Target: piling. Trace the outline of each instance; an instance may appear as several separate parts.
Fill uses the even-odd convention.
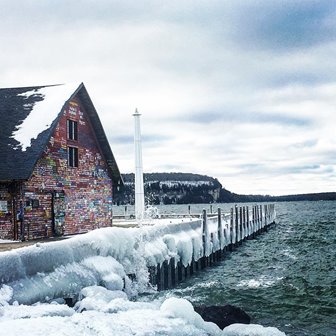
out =
[[[232,251],[233,249],[233,224],[234,220],[233,215],[233,208],[231,208],[230,211],[230,222],[229,226],[230,236],[230,243],[229,250]]]
[[[251,226],[249,212],[249,208],[250,207],[246,206],[246,217],[247,233],[247,239],[250,239],[251,231]]]
[[[217,221],[218,227],[217,231],[218,233],[218,237],[220,249],[223,249],[222,242],[223,236],[222,219],[221,214],[221,210],[222,209],[218,208],[217,217]]]
[[[273,204],[267,205],[253,205],[251,209],[247,206],[240,207],[236,206],[230,209],[229,216],[223,216],[221,209],[218,207],[217,218],[212,215],[211,220],[217,219],[217,229],[211,233],[207,217],[207,213],[205,209],[202,212],[201,230],[202,234],[202,256],[196,261],[193,255],[190,265],[184,266],[179,258],[171,258],[154,267],[149,267],[149,276],[151,284],[160,290],[169,289],[205,268],[214,265],[223,258],[225,250],[233,251],[233,246],[237,247],[242,244],[245,240],[254,238],[259,234],[267,230],[270,225],[274,223],[275,209]],[[214,244],[218,238],[219,245]]]
[[[238,247],[239,238],[238,234],[239,230],[238,231],[239,222],[238,217],[239,219],[238,208],[239,207],[235,206],[235,246]]]
[[[242,207],[239,207],[239,244],[242,245],[243,239],[243,230],[242,215]]]

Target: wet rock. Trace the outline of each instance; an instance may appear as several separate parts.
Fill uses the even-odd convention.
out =
[[[194,306],[194,310],[206,321],[215,323],[219,328],[223,329],[228,326],[232,324],[237,323],[249,324],[251,319],[249,315],[239,308],[231,305],[224,305],[222,306]]]

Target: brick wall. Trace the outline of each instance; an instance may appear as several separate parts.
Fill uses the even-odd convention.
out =
[[[65,109],[50,141],[42,156],[38,161],[31,177],[24,185],[25,205],[25,226],[29,232],[29,238],[34,238],[52,235],[56,229],[57,233],[69,234],[82,233],[96,228],[110,226],[112,222],[112,182],[108,172],[107,165],[98,146],[95,136],[84,110],[78,100],[74,99]],[[69,167],[67,160],[67,149],[69,145],[78,148],[78,167]],[[76,121],[78,125],[78,140],[68,140],[67,131],[67,118]],[[63,207],[58,204],[55,210],[57,216],[56,220],[62,227],[53,228],[53,214],[52,201],[56,192],[64,193],[64,197],[56,200],[65,203]]]
[[[8,186],[5,184],[0,184],[0,238],[3,239],[12,239],[13,237],[12,211],[12,203],[11,196],[8,190]]]

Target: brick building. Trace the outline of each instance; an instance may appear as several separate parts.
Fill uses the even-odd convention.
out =
[[[122,182],[120,173],[97,113],[84,85],[77,86],[63,85],[0,89],[0,234],[0,239],[28,239],[82,233],[93,229],[112,225],[112,202],[113,192]]]

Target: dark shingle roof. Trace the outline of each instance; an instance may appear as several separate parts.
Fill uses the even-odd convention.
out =
[[[20,88],[8,88],[0,89],[0,118],[1,122],[0,131],[0,181],[20,180],[24,180],[29,178],[37,161],[40,157],[46,146],[57,124],[64,106],[69,100],[76,96],[80,99],[87,113],[96,135],[97,140],[104,156],[108,164],[112,178],[114,182],[122,181],[118,167],[97,113],[84,85],[85,84],[81,84],[77,87],[60,85],[50,86],[39,86]],[[37,125],[38,122],[45,123],[41,125]]]

